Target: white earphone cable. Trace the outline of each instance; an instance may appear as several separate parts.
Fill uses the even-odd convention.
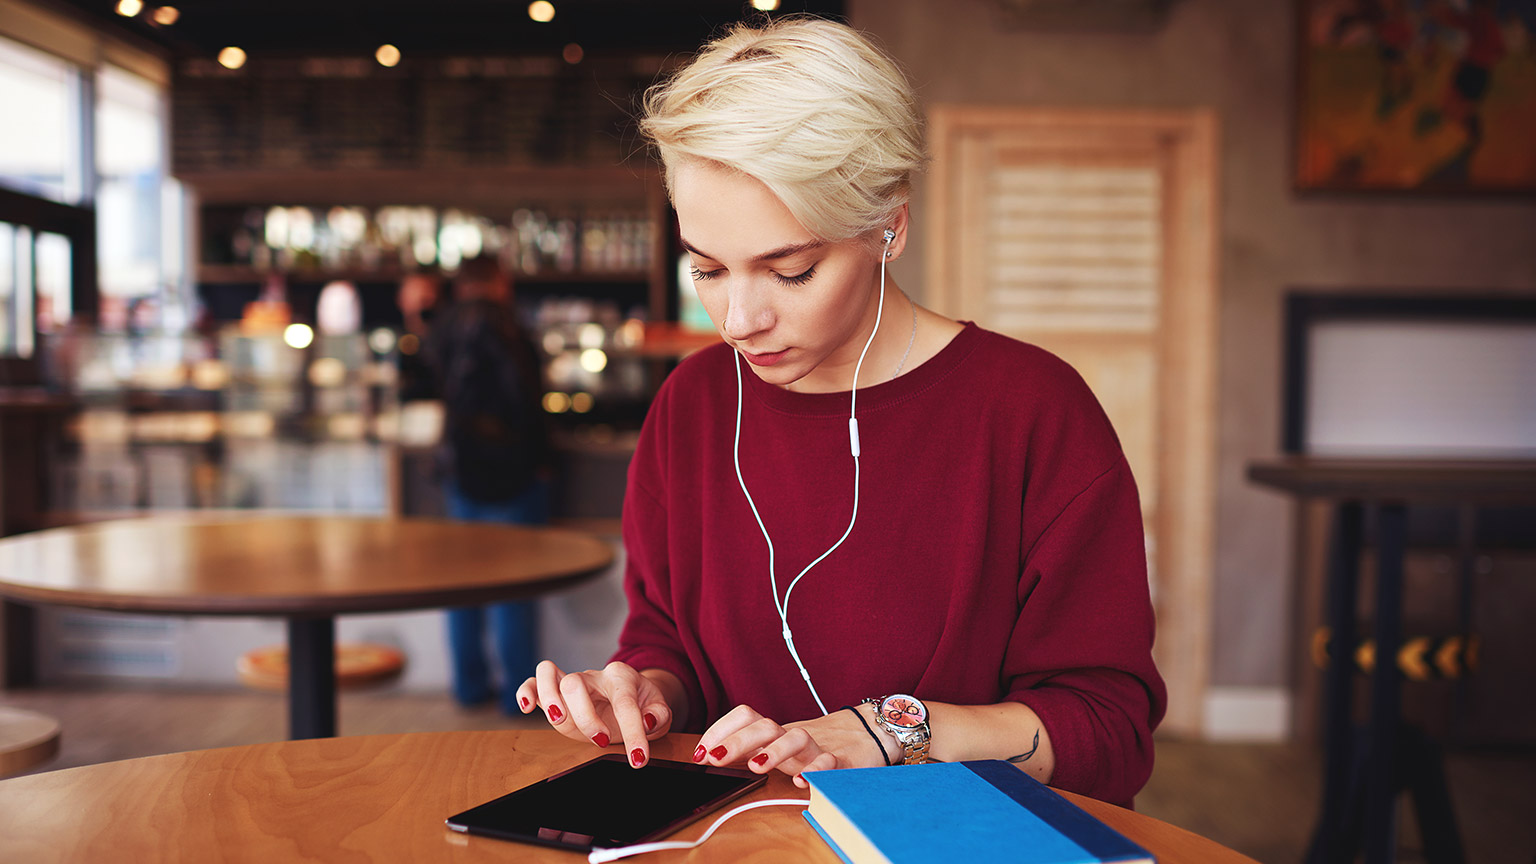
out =
[[[743,804],[729,811],[717,819],[704,834],[694,841],[665,841],[591,850],[587,859],[592,864],[601,864],[636,855],[659,851],[695,848],[702,844],[726,821],[742,812],[768,806],[808,806],[810,802],[806,799],[767,799]]]
[[[777,589],[774,545],[743,477],[739,458],[742,406],[742,378],[740,353],[736,352],[735,365],[737,392],[737,404],[733,454],[738,482],[768,546],[770,581],[774,603],[782,624],[781,634],[789,652],[819,709],[825,716],[828,712],[795,648],[788,620],[789,600],[794,588],[809,571],[833,552],[850,536],[858,515],[861,473],[860,460],[861,451],[856,416],[857,380],[865,357],[879,328],[883,313],[885,286],[886,255],[882,249],[880,276],[880,287],[876,321],[856,364],[850,403],[850,448],[854,461],[855,472],[852,511],[848,527],[834,544],[805,567],[790,583],[781,603]],[[885,249],[889,247],[894,235],[888,230],[885,237]]]

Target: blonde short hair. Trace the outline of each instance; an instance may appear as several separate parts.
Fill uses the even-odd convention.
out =
[[[749,175],[766,185],[808,231],[821,240],[837,242],[889,227],[910,194],[912,175],[926,163],[922,117],[911,86],[896,64],[862,34],[840,23],[808,17],[791,17],[758,26],[739,24],[704,47],[694,60],[672,77],[648,89],[639,129],[656,147],[665,167],[669,190],[678,165],[689,160],[706,160]]]

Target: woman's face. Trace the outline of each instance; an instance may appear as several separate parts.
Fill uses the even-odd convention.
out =
[[[678,166],[673,175],[673,197],[684,247],[690,254],[695,287],[708,313],[727,343],[740,352],[763,381],[809,392],[832,392],[850,389],[855,364],[874,323],[879,289],[879,254],[857,238],[836,243],[818,242],[761,181],[712,163],[692,162]]]

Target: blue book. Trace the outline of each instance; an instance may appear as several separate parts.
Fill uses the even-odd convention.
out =
[[[1033,864],[1098,864],[1102,862],[1155,862],[1150,853],[1009,763],[995,760],[809,772],[803,775],[811,787],[811,800],[804,817],[848,864],[931,864],[936,861],[1015,861]]]

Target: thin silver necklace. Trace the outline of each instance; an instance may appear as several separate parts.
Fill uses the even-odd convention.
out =
[[[917,319],[915,305],[905,293],[901,291],[904,299],[907,299],[912,312],[912,327],[908,345],[901,359],[889,380],[894,380],[901,372],[910,354],[914,344],[917,324]]]

